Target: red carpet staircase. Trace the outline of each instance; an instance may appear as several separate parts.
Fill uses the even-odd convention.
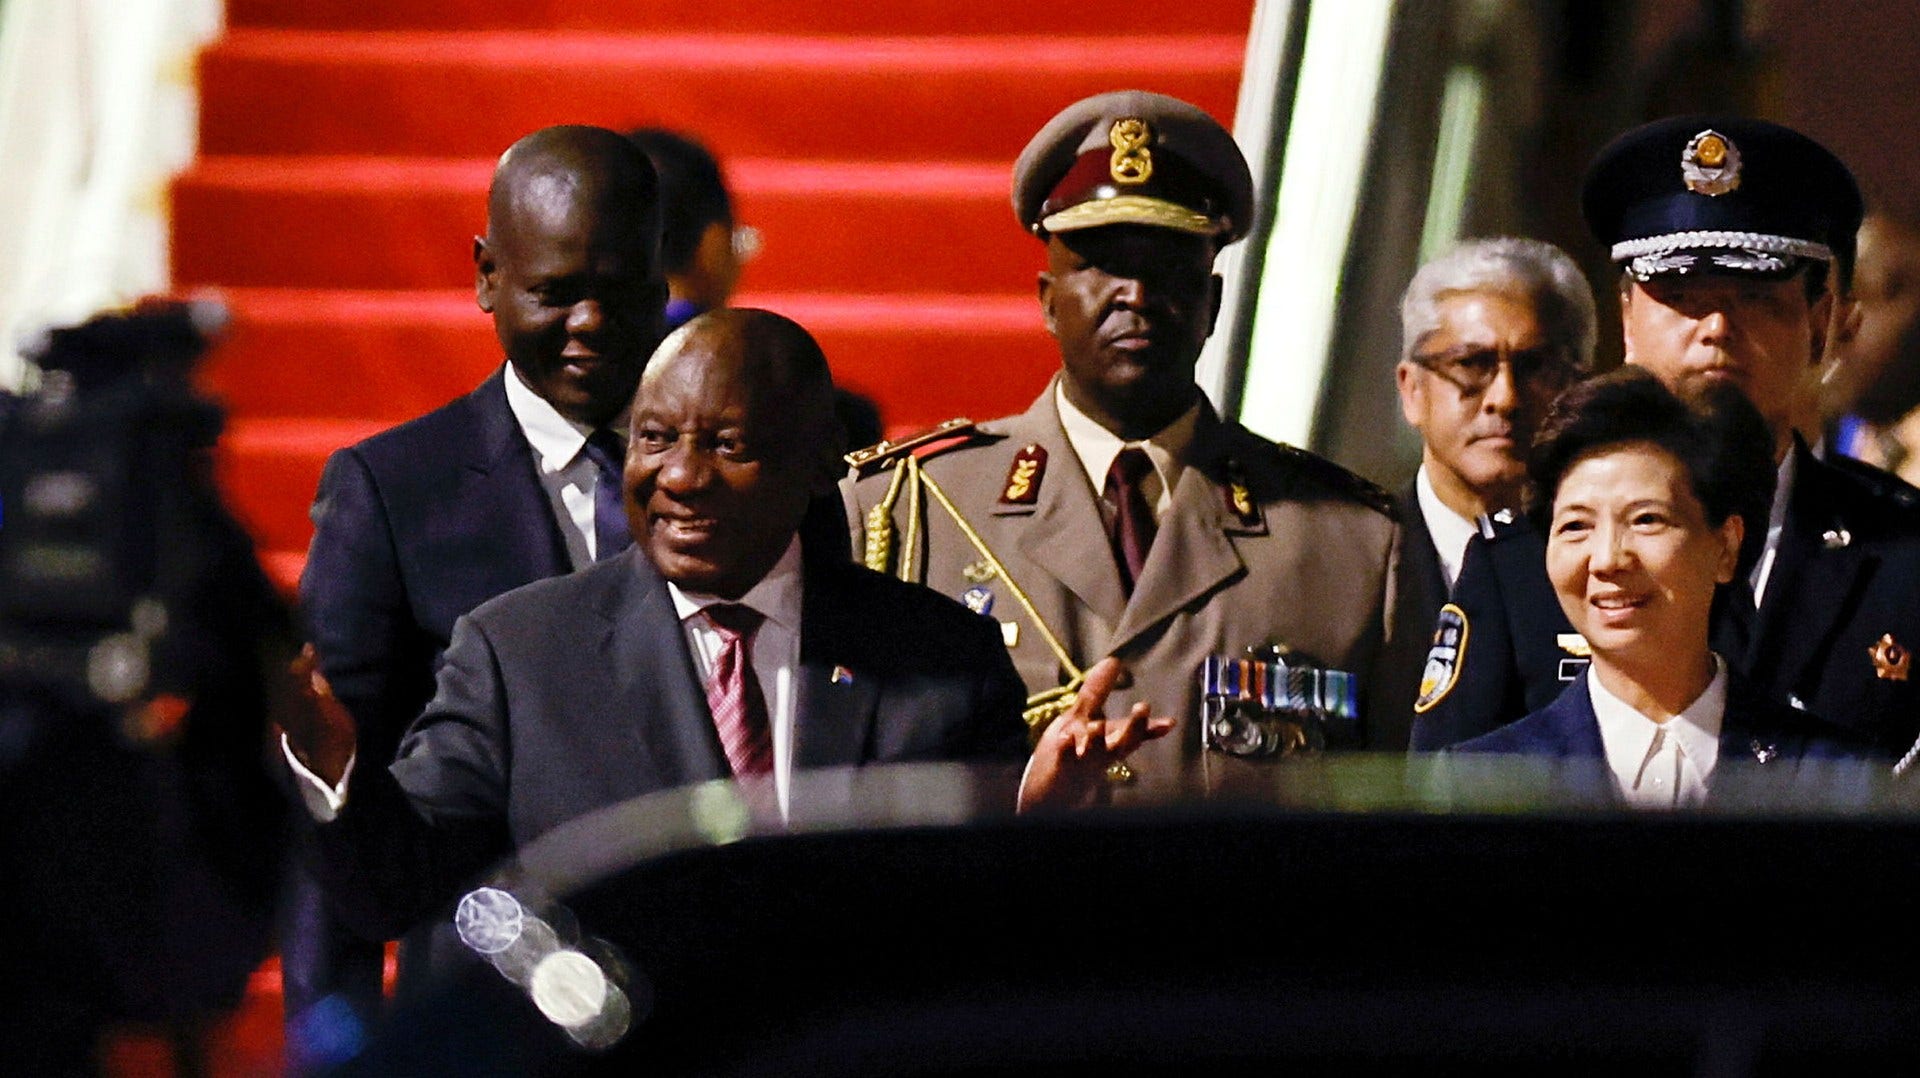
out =
[[[1252,0],[1103,0],[1078,12],[1022,0],[913,0],[909,3],[617,0],[229,0],[229,32],[201,57],[201,159],[174,184],[173,270],[177,289],[220,288],[235,308],[235,332],[205,372],[233,414],[222,461],[223,479],[283,585],[295,581],[309,536],[306,511],[326,452],[462,394],[500,361],[488,320],[472,304],[470,237],[484,228],[483,193],[494,156],[522,133],[553,122],[673,126],[705,138],[727,165],[742,220],[763,230],[765,251],[746,271],[739,300],[793,315],[820,337],[842,383],[877,398],[892,429],[916,428],[958,413],[984,418],[1024,407],[1056,363],[1032,294],[1041,248],[1018,228],[1008,207],[1008,167],[1025,140],[1059,107],[1093,91],[1136,86],[1186,97],[1225,119],[1232,111]]]
[[[175,289],[218,288],[235,309],[234,331],[203,372],[232,414],[221,457],[222,479],[281,585],[292,589],[311,533],[306,513],[327,452],[463,394],[501,361],[488,319],[473,306],[470,240],[484,225],[484,190],[494,157],[521,134],[554,122],[671,126],[703,137],[726,163],[742,222],[762,229],[765,251],[745,272],[738,301],[791,314],[819,336],[841,382],[878,399],[892,430],[918,428],[959,413],[984,418],[1023,408],[1058,363],[1033,299],[1042,248],[1018,228],[1007,205],[1010,162],[1038,126],[1069,101],[1102,90],[1139,86],[1187,98],[1226,120],[1233,108],[1252,0],[1103,0],[1079,12],[1022,0],[911,0],[907,3],[618,0],[229,0],[229,32],[201,57],[201,159],[173,185]],[[277,1052],[277,979],[271,966],[258,975],[247,1009],[216,1038],[216,1073],[260,1073]],[[164,1072],[153,1042],[121,1042],[108,1068],[120,1074]]]

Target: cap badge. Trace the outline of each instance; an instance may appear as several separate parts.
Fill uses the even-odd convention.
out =
[[[1882,680],[1905,681],[1909,679],[1912,656],[1908,649],[1896,642],[1891,633],[1883,635],[1869,650],[1877,678]]]
[[[1144,184],[1152,175],[1153,165],[1149,143],[1152,133],[1146,121],[1136,118],[1124,118],[1115,121],[1111,126],[1109,139],[1114,151],[1110,159],[1110,175],[1115,182],[1127,185]]]
[[[1742,157],[1732,140],[1709,128],[1695,135],[1684,150],[1681,163],[1685,186],[1692,192],[1709,196],[1718,196],[1737,190],[1741,180]]]
[[[1002,504],[1015,505],[1031,505],[1036,503],[1046,467],[1047,449],[1036,444],[1029,444],[1016,454],[1011,464],[1000,500]]]

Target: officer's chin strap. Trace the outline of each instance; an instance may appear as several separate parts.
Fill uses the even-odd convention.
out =
[[[923,490],[938,502],[1020,605],[1069,678],[1065,685],[1030,695],[1023,716],[1027,724],[1030,741],[1036,742],[1051,722],[1070,708],[1087,675],[1073,660],[1033,604],[975,529],[968,523],[938,484],[921,467],[918,459],[909,455],[897,466],[884,498],[867,513],[864,555],[866,567],[879,572],[892,572],[900,579],[913,582],[914,559],[924,509],[920,497]],[[904,489],[908,497],[906,533],[898,566],[893,566],[893,509]]]

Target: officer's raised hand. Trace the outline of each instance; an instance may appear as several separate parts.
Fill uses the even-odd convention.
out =
[[[1177,724],[1172,717],[1150,717],[1147,703],[1138,703],[1121,719],[1109,719],[1103,714],[1105,701],[1125,672],[1119,659],[1108,657],[1089,670],[1072,706],[1049,725],[1032,754],[1022,781],[1019,799],[1019,809],[1090,807],[1106,783],[1108,767],[1120,763],[1143,743],[1167,735]]]

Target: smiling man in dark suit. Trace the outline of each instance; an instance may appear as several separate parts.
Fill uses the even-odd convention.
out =
[[[625,410],[648,357],[662,335],[666,286],[658,256],[660,225],[655,175],[645,156],[617,132],[589,127],[553,127],[523,137],[501,157],[489,193],[487,235],[474,240],[477,303],[492,319],[507,362],[471,393],[429,414],[335,453],[327,463],[312,511],[316,528],[299,592],[326,678],[357,724],[361,756],[385,762],[432,693],[434,676],[457,618],[498,594],[617,553],[628,541],[617,476]],[[366,1012],[379,1000],[380,951],[333,925],[312,885],[297,886],[282,944],[288,1015],[295,1019],[333,991]]]
[[[1022,687],[992,622],[937,594],[850,564],[839,536],[803,543],[800,526],[814,500],[832,496],[842,469],[830,378],[819,348],[799,325],[763,310],[731,309],[705,314],[667,338],[635,398],[625,476],[635,547],[576,574],[536,583],[484,604],[457,623],[432,702],[407,734],[391,769],[350,767],[355,744],[351,715],[324,707],[325,722],[288,734],[309,808],[322,821],[320,848],[335,895],[363,929],[394,932],[443,903],[483,866],[570,819],[648,792],[733,776],[770,788],[784,814],[791,805],[791,777],[801,769],[887,762],[1023,759]],[[1137,711],[1107,723],[1098,712],[1119,668],[1108,663],[1046,740],[1025,790],[1027,804],[1083,801],[1111,761],[1171,726]]]

